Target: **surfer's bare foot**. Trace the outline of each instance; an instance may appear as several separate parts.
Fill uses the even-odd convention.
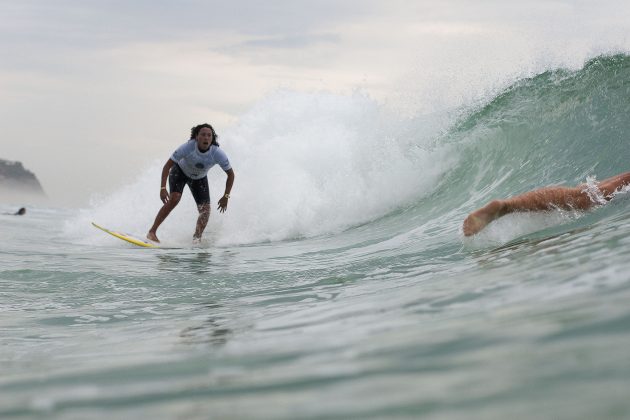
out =
[[[201,242],[201,236],[198,236],[194,235],[193,238],[192,243],[195,245],[199,245]]]
[[[498,200],[494,200],[481,209],[479,209],[468,215],[463,224],[463,232],[465,236],[471,236],[477,233],[483,229],[492,221],[501,216],[501,213],[504,206],[502,202]]]
[[[147,233],[146,237],[150,240],[157,243],[161,243],[160,242],[155,233],[151,231]]]

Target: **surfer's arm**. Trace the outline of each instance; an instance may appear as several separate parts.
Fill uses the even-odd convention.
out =
[[[163,203],[167,202],[169,198],[169,194],[167,189],[166,184],[171,167],[176,163],[173,160],[169,158],[165,164],[162,170],[161,178],[160,197]]]
[[[228,201],[231,190],[234,182],[235,176],[233,169],[231,168],[225,171],[227,175],[226,185],[225,192],[223,196],[218,203],[218,208],[221,212],[225,212],[227,208]]]

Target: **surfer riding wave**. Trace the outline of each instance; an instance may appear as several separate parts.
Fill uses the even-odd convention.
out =
[[[160,198],[163,204],[156,216],[154,223],[147,234],[148,239],[158,243],[157,230],[162,223],[179,202],[185,185],[189,186],[199,212],[193,240],[199,242],[209,220],[210,210],[210,200],[207,175],[210,168],[217,164],[227,173],[227,179],[224,194],[218,202],[218,209],[221,213],[226,212],[235,175],[228,158],[224,151],[220,149],[217,140],[218,136],[211,125],[204,123],[191,128],[190,140],[178,147],[164,165],[161,176]],[[169,191],[166,187],[167,177],[169,182]]]

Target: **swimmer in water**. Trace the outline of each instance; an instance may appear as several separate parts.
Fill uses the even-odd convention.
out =
[[[25,214],[26,213],[26,209],[23,207],[14,213],[2,213],[5,215],[20,215],[20,216]]]
[[[465,236],[472,236],[486,227],[490,222],[507,214],[516,212],[544,211],[553,209],[576,210],[588,210],[603,202],[598,201],[588,189],[586,184],[581,184],[575,187],[552,186],[539,189],[505,199],[491,201],[485,206],[469,214],[463,223],[463,232]],[[596,187],[601,193],[602,201],[609,201],[619,189],[630,184],[630,172],[626,172],[596,183]]]

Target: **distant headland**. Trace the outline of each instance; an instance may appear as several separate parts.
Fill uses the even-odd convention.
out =
[[[46,198],[46,195],[39,181],[34,173],[26,169],[21,162],[0,159],[0,196],[15,197],[21,197]]]

